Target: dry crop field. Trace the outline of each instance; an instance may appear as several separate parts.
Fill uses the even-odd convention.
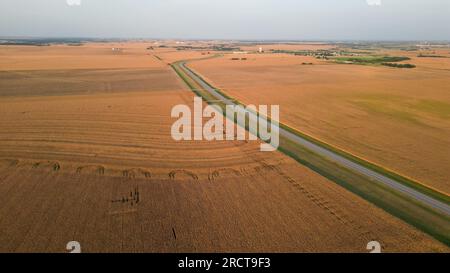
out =
[[[247,104],[279,104],[281,108],[281,119],[284,123],[349,152],[411,178],[447,194],[450,193],[449,175],[450,151],[450,48],[439,48],[413,52],[381,49],[375,53],[410,57],[409,63],[417,65],[415,69],[402,69],[379,66],[348,64],[340,64],[307,56],[297,56],[285,54],[246,54],[246,61],[234,61],[232,55],[225,55],[220,58],[192,62],[190,66],[216,87],[220,88],[233,97]],[[439,55],[446,58],[418,57],[419,53]]]
[[[0,252],[65,252],[67,241],[80,241],[83,252],[272,252],[366,252],[366,244],[372,240],[380,241],[385,252],[449,252],[446,246],[354,195],[280,153],[259,153],[259,142],[225,141],[216,142],[198,141],[176,142],[170,137],[170,128],[174,120],[170,116],[171,108],[178,104],[192,104],[193,95],[165,62],[153,57],[168,49],[146,50],[147,43],[89,44],[77,47],[63,46],[37,47],[0,47],[0,232]],[[217,64],[211,65],[211,78],[220,83],[214,76],[220,66],[220,59]],[[174,59],[199,54],[187,52],[166,58]],[[262,57],[255,57],[253,64],[259,63]],[[123,48],[120,52],[111,51],[113,47]],[[240,70],[234,67],[230,72]]]

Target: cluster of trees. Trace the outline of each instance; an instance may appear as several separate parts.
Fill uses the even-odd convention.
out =
[[[215,51],[239,51],[242,50],[238,47],[232,47],[220,45],[216,45],[218,46],[213,46],[211,49]]]
[[[382,65],[391,67],[400,68],[415,68],[416,66],[412,64],[405,64],[393,63],[389,63],[385,62],[380,64],[382,64]]]
[[[338,58],[339,61],[344,61],[356,63],[367,64],[374,64],[391,63],[409,60],[411,59],[409,57],[391,56],[383,56],[379,57],[375,56],[368,56],[366,57],[352,57]]]

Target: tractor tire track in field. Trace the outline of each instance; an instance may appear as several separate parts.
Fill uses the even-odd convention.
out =
[[[241,172],[232,168],[221,168],[211,171],[208,175],[208,181],[212,182],[217,179],[224,178],[241,177],[243,176]]]
[[[151,174],[149,171],[139,168],[134,168],[132,169],[128,169],[123,171],[122,173],[123,177],[130,178],[128,179],[144,178],[148,179],[151,178]]]
[[[200,179],[199,178],[198,175],[188,170],[182,169],[178,170],[175,170],[171,171],[168,175],[171,180],[177,180],[182,178],[177,178],[177,175],[183,175],[183,176],[196,181]]]

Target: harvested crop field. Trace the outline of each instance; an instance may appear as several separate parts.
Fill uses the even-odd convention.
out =
[[[192,105],[193,96],[171,70],[161,67],[143,70],[130,66],[122,69],[135,87],[117,86],[115,92],[105,93],[93,76],[88,92],[75,88],[77,84],[61,84],[64,88],[59,92],[41,93],[31,96],[34,84],[26,82],[31,91],[12,94],[9,85],[0,85],[0,192],[0,252],[66,252],[67,241],[80,241],[83,252],[293,252],[367,252],[366,245],[371,240],[380,241],[385,252],[449,252],[448,248],[430,237],[359,198],[280,153],[260,153],[258,142],[233,141],[208,142],[204,141],[175,142],[169,134],[174,119],[170,117],[172,107],[178,104]],[[43,73],[57,85],[65,78],[58,69],[52,73],[45,69],[40,70],[32,64],[32,73]],[[98,77],[98,82],[112,82],[124,79],[116,75],[109,78]],[[83,65],[83,69],[90,69],[90,73],[105,69]],[[144,70],[155,83],[146,82]],[[48,82],[48,90],[59,89]],[[25,70],[28,66],[22,65],[19,70]]]
[[[0,47],[0,96],[27,96],[85,94],[102,92],[106,93],[123,92],[137,92],[150,90],[157,91],[169,91],[179,88],[178,78],[173,74],[168,66],[159,60],[142,44],[90,44],[79,46],[47,46],[41,47],[19,46],[6,46]],[[113,48],[120,51],[112,51]]]
[[[424,184],[446,193],[450,193],[450,184],[448,183],[450,159],[450,72],[445,68],[450,59],[442,58],[439,66],[425,58],[411,58],[410,62],[418,66],[414,69],[401,69],[378,66],[338,64],[305,56],[296,56],[284,54],[248,54],[246,61],[232,61],[229,55],[219,58],[193,62],[189,65],[216,87],[220,88],[230,95],[247,104],[279,104],[281,108],[281,120],[291,126],[361,157],[419,181]]]
[[[165,67],[156,59],[152,58],[151,51],[146,49],[146,44],[134,43],[89,43],[77,46],[62,45],[40,46],[0,46],[0,70],[3,71],[17,70],[15,71],[28,70],[56,70],[79,69],[107,69],[130,68],[153,68],[160,69]]]
[[[197,59],[209,57],[212,57],[215,53],[211,51],[179,51],[173,50],[171,51],[164,51],[160,52],[156,51],[155,55],[159,57],[163,62],[167,63],[171,63],[182,60]]]

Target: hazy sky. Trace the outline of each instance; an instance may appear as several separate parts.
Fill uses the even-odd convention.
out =
[[[344,40],[348,39],[367,40],[450,40],[450,0],[4,0],[0,0],[0,36],[80,37],[132,37],[155,38],[218,39],[284,39],[307,40]],[[80,5],[75,4],[80,1]]]

